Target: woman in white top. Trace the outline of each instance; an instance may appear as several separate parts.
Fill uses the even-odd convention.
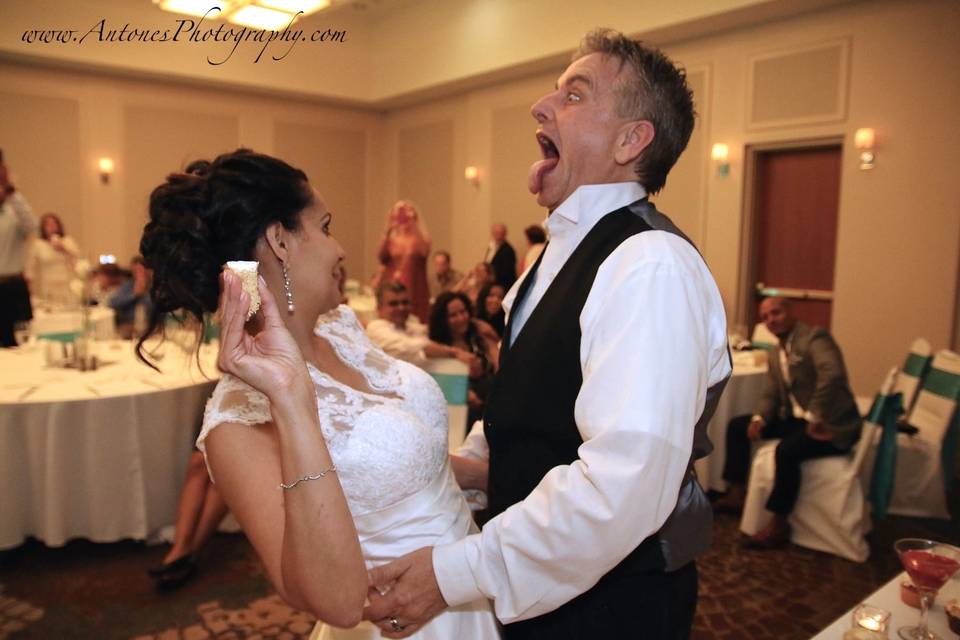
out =
[[[151,328],[161,328],[164,313],[181,307],[196,318],[219,307],[222,315],[219,365],[224,372],[208,404],[198,444],[205,454],[213,480],[258,553],[274,586],[285,600],[325,621],[313,633],[319,638],[378,638],[382,632],[412,632],[416,638],[481,640],[499,635],[487,600],[448,609],[421,627],[395,618],[360,622],[368,587],[367,570],[423,546],[457,540],[476,530],[448,462],[446,405],[440,389],[426,372],[390,357],[368,340],[351,309],[340,302],[338,285],[344,254],[330,230],[332,215],[302,172],[279,160],[242,149],[219,157],[190,174],[173,174],[150,195],[150,217],[140,245],[147,266],[153,269]],[[246,323],[250,298],[232,272],[221,275],[221,265],[229,260],[258,260],[261,310]]]
[[[27,274],[30,281],[32,295],[42,301],[55,304],[64,304],[70,301],[69,283],[75,278],[75,264],[80,252],[76,242],[66,234],[61,219],[54,213],[45,213],[40,220],[40,235],[32,245],[27,270]]]

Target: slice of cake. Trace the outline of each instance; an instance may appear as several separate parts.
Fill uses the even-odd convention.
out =
[[[239,277],[242,283],[242,289],[250,296],[250,303],[247,315],[247,321],[260,309],[261,301],[258,286],[258,262],[254,261],[228,261],[225,266]]]

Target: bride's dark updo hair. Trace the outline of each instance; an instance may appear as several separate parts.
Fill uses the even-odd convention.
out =
[[[219,295],[219,275],[224,262],[236,260],[253,260],[256,243],[269,225],[278,222],[289,231],[300,230],[302,211],[312,203],[313,195],[304,172],[278,159],[246,149],[239,149],[208,161],[194,161],[181,173],[170,174],[164,183],[154,189],[149,200],[149,220],[144,229],[140,244],[145,266],[154,271],[150,294],[153,306],[148,329],[138,345],[140,352],[144,338],[162,329],[166,313],[183,309],[202,326],[204,313],[217,311]]]

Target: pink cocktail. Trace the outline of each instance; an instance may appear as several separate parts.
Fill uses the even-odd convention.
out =
[[[901,562],[914,583],[918,588],[931,590],[937,592],[960,568],[960,562],[950,557],[930,551],[915,549],[910,549],[900,555]]]
[[[960,569],[960,549],[952,546],[925,539],[907,538],[896,541],[895,547],[901,562],[920,595],[921,615],[919,624],[914,627],[905,627],[898,630],[900,637],[906,640],[939,640],[938,636],[929,631],[926,624],[927,612],[941,587]]]

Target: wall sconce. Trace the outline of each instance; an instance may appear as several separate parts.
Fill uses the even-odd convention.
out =
[[[718,176],[724,178],[729,175],[730,165],[728,159],[729,150],[727,144],[718,143],[713,145],[711,153],[712,158],[716,164]]]
[[[464,176],[465,180],[473,186],[478,188],[480,184],[480,174],[479,169],[475,166],[467,166],[464,171]]]
[[[111,176],[113,174],[115,167],[114,161],[110,158],[106,157],[101,157],[98,162],[98,166],[100,178],[102,184],[108,184]]]
[[[875,141],[875,133],[873,128],[860,128],[855,133],[854,141],[856,149],[859,149],[859,159],[860,163],[859,168],[862,170],[869,170],[874,168],[876,156],[874,151]]]

